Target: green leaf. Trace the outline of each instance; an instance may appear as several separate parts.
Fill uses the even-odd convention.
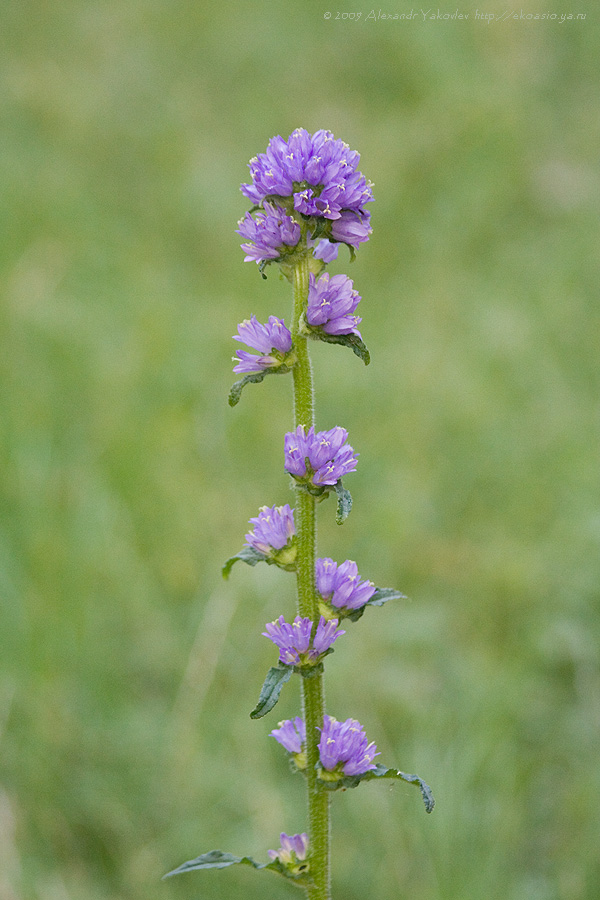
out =
[[[219,869],[238,864],[248,865],[256,869],[265,869],[270,868],[278,870],[278,866],[274,865],[274,862],[268,863],[259,863],[250,857],[238,857],[231,854],[218,850],[213,850],[194,859],[186,862],[175,869],[166,874],[163,879],[186,872],[207,869]]]
[[[234,564],[238,561],[242,561],[251,566],[254,566],[263,561],[268,562],[267,558],[252,547],[246,546],[237,554],[226,561],[222,568],[222,572],[223,578],[227,579]]]
[[[230,390],[228,401],[230,406],[233,407],[239,402],[244,387],[248,384],[261,383],[267,375],[287,374],[292,369],[284,364],[279,366],[266,368],[261,371],[249,373],[240,380],[234,383]]]
[[[291,677],[294,670],[293,666],[284,665],[280,663],[277,667],[270,667],[262,687],[257,705],[250,714],[251,719],[260,718],[267,714],[277,703],[283,686]]]
[[[295,873],[286,868],[278,858],[267,863],[259,863],[249,856],[240,857],[218,850],[213,850],[185,863],[163,876],[163,880],[172,876],[186,872],[210,869],[222,869],[238,864],[247,865],[258,870],[270,870],[290,880],[298,886],[306,886],[314,883],[308,871]]]
[[[421,792],[426,812],[431,814],[435,805],[435,800],[431,789],[427,783],[419,776],[415,774],[408,774],[396,769],[386,767],[382,765],[377,765],[375,770],[372,770],[366,774],[366,780],[371,780],[377,778],[387,778],[401,780],[407,783],[417,785]]]
[[[338,500],[336,518],[336,523],[340,525],[343,523],[350,513],[352,506],[352,498],[350,492],[342,486],[342,481],[341,479],[336,482],[334,487],[337,495]]]
[[[407,599],[406,595],[394,589],[386,588],[376,588],[375,592],[371,598],[361,607],[343,617],[353,622],[358,621],[362,616],[367,606],[381,606],[389,600],[400,599]]]
[[[376,588],[376,590],[372,597],[368,600],[366,605],[381,606],[389,600],[404,599],[408,599],[405,594],[395,589],[389,588]]]
[[[315,330],[311,332],[311,337],[315,338],[327,343],[338,344],[349,347],[367,366],[370,362],[370,354],[365,344],[359,336],[355,334],[350,334],[332,335],[320,330]]]
[[[378,764],[376,768],[360,775],[346,776],[332,782],[316,778],[321,789],[332,791],[357,787],[363,781],[369,781],[382,778],[401,780],[416,785],[420,788],[426,812],[431,813],[436,805],[431,789],[427,783],[417,775],[409,774]]]

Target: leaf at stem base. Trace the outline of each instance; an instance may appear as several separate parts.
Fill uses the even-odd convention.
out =
[[[163,876],[163,880],[172,876],[191,871],[196,871],[210,869],[222,869],[238,864],[246,865],[258,870],[270,870],[291,880],[299,886],[312,884],[312,880],[307,873],[294,874],[285,868],[277,858],[267,863],[259,863],[249,856],[240,857],[218,850],[214,850],[188,861]]]

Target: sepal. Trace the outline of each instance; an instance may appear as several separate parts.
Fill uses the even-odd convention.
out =
[[[269,367],[257,372],[252,372],[247,374],[241,379],[233,384],[230,390],[228,400],[230,406],[233,407],[240,401],[242,391],[247,384],[254,384],[262,382],[266,376],[277,374],[288,374],[292,368],[283,364],[275,367]]]
[[[389,588],[377,588],[372,597],[362,606],[357,609],[353,610],[346,614],[342,613],[342,618],[355,622],[361,618],[367,606],[381,606],[389,600],[402,599],[407,599],[406,595],[399,591]],[[331,607],[334,613],[337,613],[337,607]]]
[[[209,869],[222,869],[238,864],[248,865],[258,870],[270,870],[291,880],[300,886],[312,884],[312,880],[306,871],[296,874],[287,869],[277,858],[267,863],[259,863],[249,856],[237,857],[232,854],[218,850],[213,850],[183,864],[163,876],[163,880],[172,876],[186,872]]]
[[[435,805],[435,800],[431,789],[425,781],[417,775],[404,773],[399,770],[391,768],[378,764],[375,768],[361,774],[349,776],[343,776],[335,781],[323,779],[317,775],[317,782],[320,789],[330,791],[343,790],[356,787],[363,781],[368,781],[381,778],[401,780],[419,786],[427,814],[431,813]]]

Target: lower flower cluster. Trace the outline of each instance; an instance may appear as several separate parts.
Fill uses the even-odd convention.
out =
[[[360,723],[356,719],[349,718],[342,722],[329,715],[325,715],[320,729],[319,750],[319,776],[322,781],[338,781],[347,776],[354,776],[364,774],[376,768],[374,758],[379,754],[375,742],[369,742]],[[297,768],[302,769],[306,768],[306,730],[302,718],[282,721],[270,734],[290,753]]]
[[[328,620],[321,616],[313,638],[313,623],[310,618],[297,616],[292,624],[288,624],[282,615],[279,619],[266,625],[266,631],[262,634],[272,640],[280,650],[279,660],[282,664],[297,666],[315,666],[331,648],[337,637],[345,633],[342,629],[337,631],[338,619]]]
[[[273,850],[268,850],[268,855],[272,861],[276,861],[280,864],[293,876],[308,872],[310,867],[308,860],[309,842],[307,833],[296,834],[289,836],[282,832],[280,835],[281,846],[277,851]]]
[[[285,435],[285,470],[299,483],[309,488],[323,489],[334,485],[344,476],[356,470],[357,464],[357,455],[347,442],[348,432],[344,428],[337,426],[325,432],[315,432],[314,426],[307,429],[303,426],[299,426],[296,430]]]

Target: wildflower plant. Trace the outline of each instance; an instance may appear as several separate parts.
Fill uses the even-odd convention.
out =
[[[169,874],[241,864],[278,873],[305,890],[309,900],[330,900],[330,793],[376,779],[391,778],[419,786],[427,813],[435,806],[429,786],[418,776],[405,773],[376,761],[380,754],[355,718],[340,721],[326,713],[324,699],[325,658],[336,649],[343,650],[343,622],[358,622],[367,607],[405,596],[395,589],[382,589],[360,576],[354,560],[340,562],[316,555],[316,506],[333,493],[337,497],[336,520],[341,525],[352,508],[352,497],[341,481],[357,469],[358,458],[342,426],[316,431],[309,344],[312,339],[348,346],[366,365],[371,360],[358,328],[361,318],[354,314],[361,299],[347,275],[328,275],[326,265],[337,257],[340,245],[346,245],[353,260],[357,248],[371,235],[370,216],[366,206],[373,201],[372,186],[358,169],[359,155],[324,129],[311,134],[299,127],[286,141],[278,135],[249,165],[251,178],[240,190],[255,205],[237,224],[246,261],[256,261],[263,278],[266,267],[276,263],[293,288],[293,304],[290,328],[273,315],[262,325],[254,315],[240,324],[234,339],[258,352],[238,351],[234,371],[245,376],[230,391],[229,404],[236,406],[246,385],[262,381],[267,374],[292,374],[295,425],[283,438],[283,468],[290,476],[296,506],[263,506],[251,521],[244,547],[224,564],[223,575],[227,577],[236,561],[253,566],[263,561],[296,575],[297,615],[289,622],[283,613],[262,632],[279,650],[278,663],[269,669],[251,717],[259,720],[274,708],[284,686],[295,674],[301,679],[302,715],[279,723],[270,733],[288,754],[293,771],[306,779],[308,831],[299,835],[280,834],[281,848],[268,851],[268,863],[215,850],[184,863]]]

